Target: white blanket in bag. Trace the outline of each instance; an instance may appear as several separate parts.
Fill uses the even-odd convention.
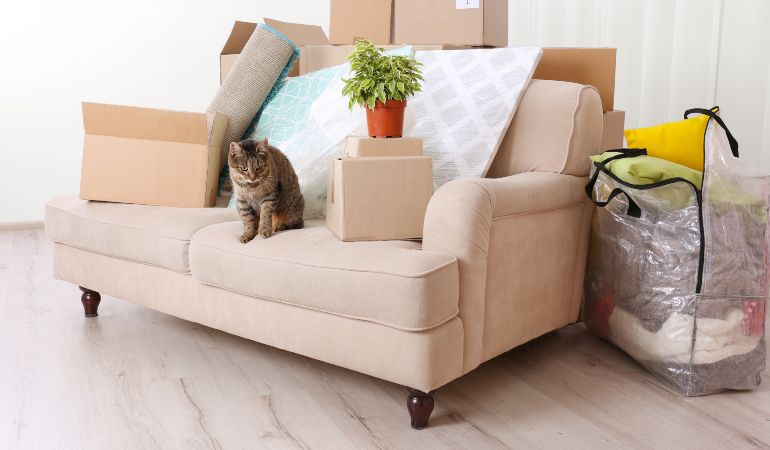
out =
[[[728,311],[724,320],[715,318],[698,318],[694,349],[692,345],[693,331],[693,317],[687,314],[672,313],[657,332],[647,330],[638,317],[616,306],[609,319],[611,331],[611,340],[638,361],[650,361],[680,363],[689,363],[692,354],[692,364],[711,364],[729,357],[747,353],[755,349],[759,343],[760,337],[746,335],[744,328],[745,314],[739,309],[735,308]]]

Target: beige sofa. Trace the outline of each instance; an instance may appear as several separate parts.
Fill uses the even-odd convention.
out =
[[[426,213],[423,241],[341,242],[319,222],[308,222],[304,229],[282,232],[269,239],[239,243],[240,227],[235,211],[223,208],[191,209],[82,201],[74,196],[54,199],[46,205],[45,229],[54,243],[54,273],[57,278],[81,286],[86,315],[95,316],[100,292],[217,329],[409,387],[408,406],[414,428],[426,427],[433,404],[432,392],[492,358],[538,336],[578,320],[592,206],[583,192],[589,168],[588,155],[598,153],[602,129],[602,108],[596,89],[572,83],[532,80],[486,179],[457,179],[436,191]]]

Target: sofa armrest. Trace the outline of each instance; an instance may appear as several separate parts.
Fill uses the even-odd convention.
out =
[[[464,372],[470,371],[482,362],[488,254],[491,230],[493,221],[526,214],[543,213],[553,210],[586,204],[584,186],[587,178],[548,172],[528,172],[495,179],[459,179],[442,186],[432,197],[426,213],[423,236],[423,249],[450,254],[456,257],[459,265],[460,287],[459,310],[465,333]]]

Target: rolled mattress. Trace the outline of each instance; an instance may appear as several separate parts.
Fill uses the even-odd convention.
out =
[[[230,143],[239,141],[262,106],[269,98],[278,84],[288,73],[297,58],[298,49],[290,40],[277,31],[267,25],[259,24],[248,41],[207,109],[209,113],[218,112],[226,114],[230,119],[223,141],[221,164],[227,165],[226,151]]]

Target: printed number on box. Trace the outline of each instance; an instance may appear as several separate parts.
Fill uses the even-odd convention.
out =
[[[480,8],[480,0],[456,0],[456,9],[475,9]]]

